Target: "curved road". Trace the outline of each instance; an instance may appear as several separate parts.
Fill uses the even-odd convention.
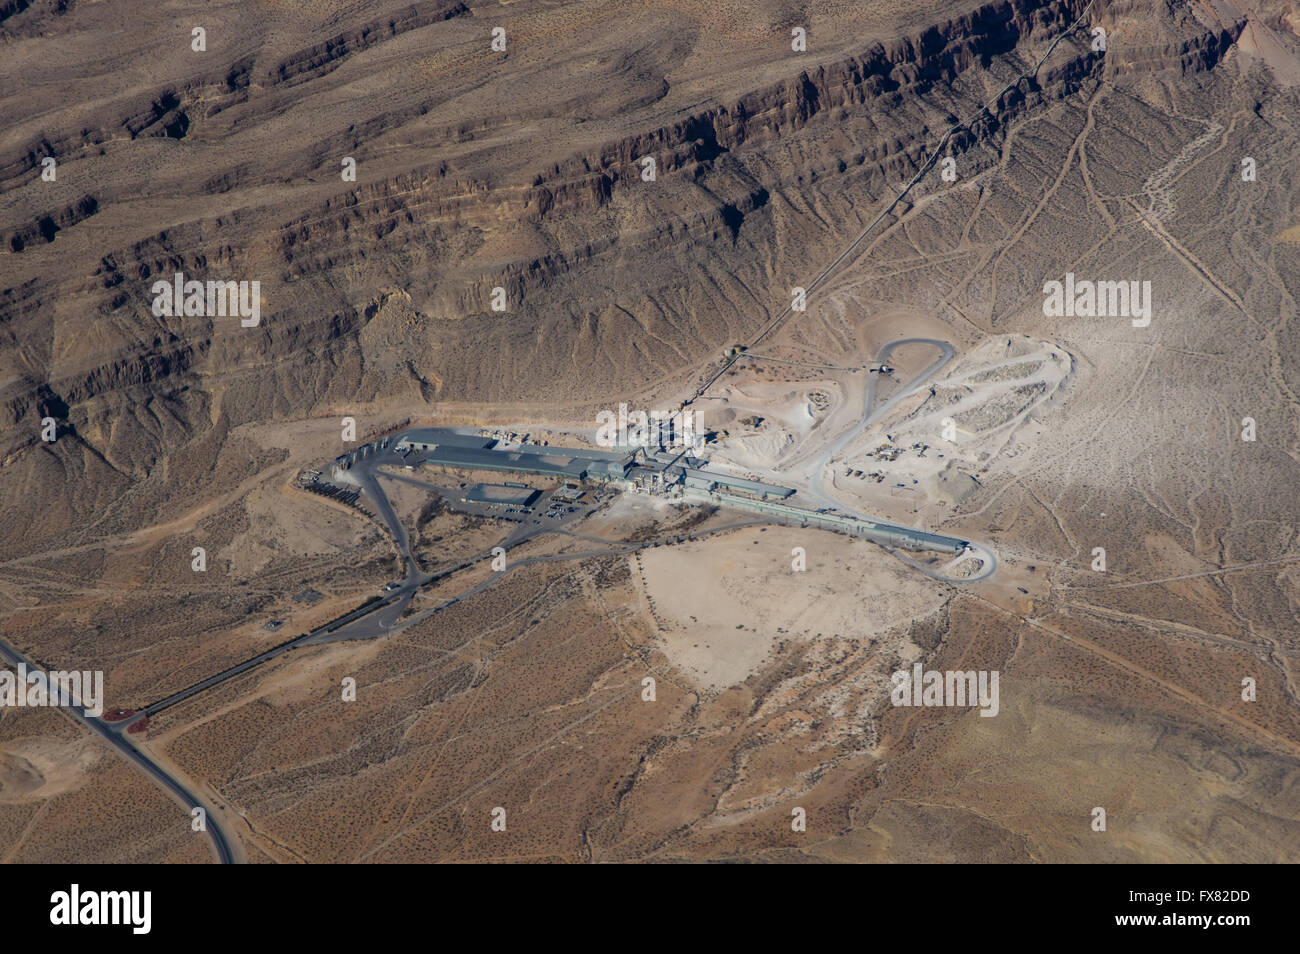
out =
[[[1075,20],[1059,34],[1030,67],[1020,72],[967,119],[956,122],[945,132],[920,168],[871,222],[864,227],[833,261],[805,286],[805,294],[809,296],[822,285],[833,272],[850,257],[866,238],[905,198],[938,162],[950,140],[961,130],[973,131],[976,122],[986,115],[995,115],[1002,96],[1026,79],[1032,80],[1055,49],[1067,37],[1073,35],[1086,20],[1096,0],[1088,0]],[[782,311],[767,323],[744,349],[734,354],[703,382],[681,406],[685,408],[703,396],[744,357],[745,352],[756,346],[776,330],[793,312],[792,305],[787,304]],[[886,346],[881,352],[882,358],[895,346],[905,343],[927,341],[945,349],[945,354],[938,363],[921,374],[901,393],[876,412],[882,414],[947,361],[951,356],[951,345],[929,339],[906,339]],[[970,582],[986,579],[996,568],[996,558],[991,549],[984,545],[971,543],[972,548],[985,560],[985,568],[979,575],[949,582]],[[875,519],[849,510],[829,500],[817,487],[810,494],[861,519]],[[869,382],[867,402],[868,417],[863,426],[870,422],[870,404],[874,398],[874,388]]]
[[[207,829],[219,861],[224,864],[234,860],[228,841],[216,818],[198,799],[131,742],[124,730],[135,719],[112,724],[87,714],[81,706],[71,703],[61,707],[145,772],[161,787],[189,808],[203,807],[207,816]],[[807,287],[808,293],[818,288],[935,165],[949,139],[960,129],[968,128],[1006,92],[1025,77],[1035,75],[1055,47],[1082,24],[1095,0],[1089,0],[1076,20],[1059,35],[1031,68],[1018,76],[969,119],[949,128],[924,164],[893,199]],[[380,509],[380,517],[387,523],[407,564],[402,587],[379,605],[383,608],[381,628],[391,630],[422,580],[420,571],[410,552],[406,533],[370,469],[365,467],[362,485]],[[949,343],[931,339],[903,339],[884,346],[878,360],[883,363],[893,348],[904,344],[925,343],[936,345],[943,352],[938,360],[915,377],[902,391],[873,412],[870,406],[874,403],[875,379],[868,378],[862,424],[850,430],[823,455],[824,464],[854,436],[922,384],[950,360],[954,352]],[[265,661],[271,654],[263,654],[150,707],[155,711]],[[974,582],[991,576],[996,567],[996,557],[988,546],[969,544],[984,561],[984,568],[978,576],[953,580],[935,573],[895,551],[897,556],[935,578],[951,582]],[[826,495],[822,486],[826,466],[818,465],[816,487],[804,492],[855,518],[880,523],[874,517],[849,509]],[[745,355],[742,351],[731,358],[683,403],[684,408],[700,397]],[[754,338],[750,348],[763,340],[792,313],[789,305]],[[40,671],[15,648],[0,640],[0,655]],[[380,607],[366,605],[344,618],[349,621],[368,615]],[[305,636],[270,651],[275,656],[310,638]],[[330,633],[341,627],[337,623],[321,629]],[[905,533],[914,528],[897,527]]]
[[[206,833],[210,838],[219,863],[230,864],[235,860],[228,840],[213,812],[175,778],[166,772],[124,734],[113,728],[121,723],[109,723],[98,717],[89,715],[75,700],[69,700],[60,708],[101,738],[121,755],[142,770],[162,789],[181,802],[191,811],[195,808],[203,808],[206,819]],[[0,640],[0,654],[16,665],[24,663],[29,671],[43,671],[14,647]]]
[[[955,356],[956,352],[950,343],[938,339],[907,338],[887,343],[881,349],[876,360],[879,365],[884,365],[895,349],[904,345],[917,344],[932,345],[940,350],[939,357],[916,375],[896,394],[874,409],[877,376],[869,376],[864,395],[864,404],[860,423],[849,429],[815,461],[813,484],[802,491],[816,502],[862,520],[867,520],[891,527],[904,534],[915,529],[893,524],[847,506],[833,497],[826,488],[826,475],[831,469],[831,459],[867,428],[904,399],[917,391]],[[938,580],[951,583],[979,582],[992,576],[996,569],[996,557],[991,548],[984,544],[968,541],[969,547],[983,560],[983,567],[978,574],[967,577],[951,577],[934,571],[908,558],[897,550],[890,551],[915,568]]]

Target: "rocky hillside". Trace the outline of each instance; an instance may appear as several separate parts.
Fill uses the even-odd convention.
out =
[[[151,4],[9,3],[0,13],[6,80],[0,143],[0,459],[6,472],[3,506],[28,542],[83,524],[127,488],[207,472],[228,429],[250,422],[379,407],[515,402],[564,408],[667,381],[690,384],[727,344],[744,339],[784,306],[788,289],[830,261],[927,157],[943,132],[1032,65],[1085,9],[1080,0],[894,4],[882,12],[834,2],[745,4],[743,17],[707,3],[626,4],[596,1],[553,5],[425,4],[261,3],[183,4],[165,16]],[[1209,17],[1185,4],[1095,3],[1088,20],[1112,32],[1107,52],[1094,51],[1086,28],[1057,45],[1035,79],[1017,82],[951,148],[975,169],[994,163],[1008,120],[1107,80],[1194,76],[1210,71],[1247,23],[1245,15]],[[187,279],[260,282],[261,324],[248,329],[232,318],[154,316],[151,285],[180,271]],[[40,516],[18,502],[34,486],[49,505]],[[59,443],[41,445],[40,419],[59,421]],[[808,52],[791,50],[791,30],[807,27]],[[491,50],[493,28],[505,28],[506,52]],[[506,311],[490,309],[494,287],[505,289]],[[643,157],[655,159],[655,181],[643,181]],[[345,156],[356,160],[355,182],[341,175]],[[47,156],[57,163],[54,182],[41,178]]]

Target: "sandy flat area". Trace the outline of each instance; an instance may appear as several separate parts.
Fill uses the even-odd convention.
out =
[[[948,598],[948,588],[911,570],[872,544],[829,533],[785,527],[754,528],[670,548],[650,549],[633,558],[634,574],[644,578],[644,589],[659,630],[660,647],[673,664],[704,689],[717,690],[736,685],[755,673],[780,641],[825,637],[875,639],[934,611]],[[795,546],[806,549],[807,571],[792,570]]]

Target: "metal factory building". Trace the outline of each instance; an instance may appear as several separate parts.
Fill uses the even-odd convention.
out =
[[[632,454],[528,444],[499,448],[497,439],[440,428],[420,428],[405,433],[395,447],[395,451],[418,455],[423,462],[433,465],[478,470],[494,470],[531,474],[571,480],[593,479],[598,480],[623,479],[632,463]]]
[[[530,506],[542,492],[531,487],[515,487],[504,485],[478,483],[468,489],[462,497],[463,501],[468,502],[525,507]]]
[[[684,467],[685,485],[693,489],[712,490],[716,486],[749,494],[759,499],[765,500],[771,498],[784,500],[794,494],[793,489],[742,478],[727,474]]]

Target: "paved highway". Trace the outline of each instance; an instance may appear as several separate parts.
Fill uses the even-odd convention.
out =
[[[99,737],[126,759],[144,772],[162,789],[186,806],[187,812],[197,808],[203,808],[206,816],[206,832],[212,843],[218,861],[222,864],[233,863],[234,857],[228,840],[213,812],[175,778],[169,774],[133,743],[129,737],[117,730],[118,723],[110,723],[88,714],[76,700],[67,700],[66,704],[58,707]],[[24,663],[29,671],[44,671],[12,646],[0,640],[0,654],[16,666]]]
[[[404,475],[379,470],[380,465],[396,466],[404,463],[404,458],[393,449],[401,435],[396,435],[389,442],[389,447],[372,451],[358,458],[349,472],[351,478],[364,492],[387,527],[404,561],[405,577],[395,590],[370,600],[345,615],[207,677],[145,707],[136,718],[111,724],[110,731],[122,736],[129,724],[144,716],[151,716],[300,647],[344,640],[365,639],[389,634],[397,627],[414,595],[419,589],[493,556],[490,549],[474,555],[453,566],[430,573],[422,573],[410,549],[408,533],[394,511],[380,481],[390,479],[414,485],[439,494],[456,510],[481,516],[501,517],[486,507],[456,502],[457,491]],[[498,546],[516,546],[542,533],[561,531],[564,526],[582,519],[594,508],[594,503],[575,507],[575,513],[552,519],[537,515],[522,519]]]

